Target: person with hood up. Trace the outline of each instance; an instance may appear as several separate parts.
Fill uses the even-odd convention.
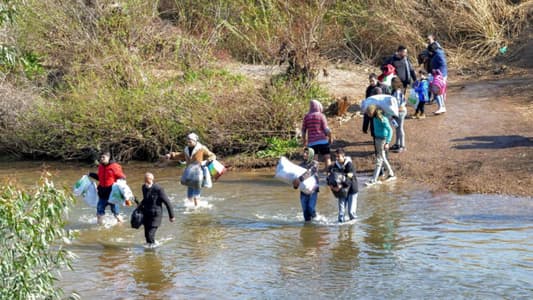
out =
[[[307,170],[307,171],[293,181],[293,186],[296,190],[299,187],[300,183],[304,181],[310,177],[314,177],[316,181],[316,185],[311,194],[307,194],[300,190],[300,200],[305,222],[310,221],[316,217],[316,206],[319,189],[318,183],[319,181],[318,175],[318,171],[319,163],[314,158],[314,151],[311,147],[306,147],[303,152],[303,157],[304,161],[299,165]]]
[[[106,151],[100,155],[99,163],[97,173],[89,172],[89,176],[94,179],[99,181],[97,188],[99,199],[97,205],[97,223],[102,225],[105,214],[105,208],[109,205],[113,214],[119,223],[121,223],[122,219],[119,214],[120,213],[119,206],[108,202],[112,189],[113,184],[119,179],[125,179],[126,177],[123,172],[122,167],[111,158],[110,152]]]
[[[303,119],[302,130],[301,129],[304,148],[305,147],[309,147],[313,149],[315,154],[314,160],[318,160],[319,154],[325,157],[326,169],[331,164],[330,151],[330,146],[332,142],[332,135],[325,116],[323,113],[323,108],[321,103],[317,100],[310,100],[310,109]]]
[[[335,196],[338,200],[338,210],[339,208],[338,219],[339,223],[345,222],[347,213],[350,220],[355,219],[356,215],[358,191],[358,182],[356,176],[356,169],[350,157],[345,156],[345,152],[343,148],[336,149],[335,155],[336,161],[328,168],[328,176],[327,183]]]
[[[199,142],[199,137],[195,133],[191,133],[187,135],[186,144],[187,142],[187,146],[185,147],[183,152],[171,152],[165,155],[165,159],[169,159],[183,161],[185,160],[188,167],[192,164],[200,164],[201,166],[203,160],[206,159],[210,162],[216,160],[216,155],[213,153],[205,146]],[[187,197],[189,201],[193,201],[195,206],[197,206],[197,202],[200,196],[201,192],[201,188],[197,188],[189,186],[187,188]]]

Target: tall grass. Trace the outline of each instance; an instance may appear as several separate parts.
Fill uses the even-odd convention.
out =
[[[154,159],[168,150],[182,147],[183,137],[190,131],[198,132],[205,143],[224,154],[253,153],[268,146],[267,138],[291,139],[311,97],[327,102],[328,96],[312,79],[327,61],[341,59],[361,63],[380,63],[383,56],[391,55],[399,44],[407,45],[411,54],[425,48],[425,34],[433,32],[451,56],[449,62],[459,64],[490,59],[500,47],[514,41],[527,22],[526,1],[515,4],[504,0],[422,1],[407,0],[341,1],[316,0],[312,1],[258,0],[182,1],[173,0],[145,1],[140,0],[100,1],[10,0],[6,15],[0,10],[3,25],[1,39],[5,61],[12,61],[13,68],[0,64],[4,89],[0,90],[7,98],[0,100],[6,105],[0,108],[0,152],[32,157],[50,157],[64,159],[85,159],[104,148],[110,148],[118,159]],[[221,51],[242,62],[255,63],[279,63],[280,47],[283,43],[295,53],[295,61],[302,72],[290,77],[281,74],[259,90],[245,78],[228,73],[214,57]],[[50,74],[59,74],[56,79],[50,81]],[[467,57],[460,61],[455,57]]]

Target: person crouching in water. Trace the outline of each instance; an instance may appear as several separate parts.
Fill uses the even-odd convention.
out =
[[[319,189],[318,183],[319,181],[318,174],[319,162],[314,159],[314,151],[311,147],[306,147],[303,152],[303,157],[304,161],[299,165],[307,170],[307,171],[293,181],[293,186],[296,190],[299,187],[300,183],[304,181],[310,177],[315,177],[316,185],[313,190],[311,194],[304,193],[303,191],[300,191],[300,200],[305,221],[310,221],[316,217],[316,212],[315,208],[316,206]]]
[[[375,105],[370,105],[367,109],[366,114],[372,119],[375,136],[375,148],[378,152],[376,156],[376,166],[374,170],[372,178],[365,184],[368,186],[373,185],[379,182],[378,178],[382,165],[384,164],[387,170],[388,174],[386,181],[390,181],[396,179],[396,177],[387,159],[385,152],[389,147],[389,144],[392,138],[392,129],[389,122],[388,118],[384,114],[382,110]]]
[[[344,222],[346,213],[348,214],[350,220],[355,219],[356,215],[358,191],[358,182],[356,176],[356,169],[350,158],[345,156],[345,152],[343,148],[338,148],[335,152],[335,162],[328,168],[328,185],[337,199],[338,199],[338,210],[339,208],[338,219],[339,223]]]
[[[185,160],[187,165],[188,166],[196,163],[201,164],[205,157],[210,162],[216,159],[216,155],[209,150],[206,146],[202,145],[199,141],[198,135],[194,133],[190,133],[187,137],[186,141],[187,145],[182,152],[170,152],[164,156],[168,159],[178,160],[182,161]],[[189,201],[193,201],[195,206],[197,206],[197,201],[200,196],[201,192],[201,188],[196,188],[188,186],[187,189],[187,197]]]
[[[156,245],[155,236],[157,229],[161,224],[163,211],[162,208],[163,203],[166,207],[168,212],[170,223],[175,221],[172,204],[170,202],[163,188],[154,183],[154,174],[147,172],[144,178],[144,182],[142,189],[143,199],[139,206],[141,211],[143,212],[143,223],[146,242],[148,247],[153,247]]]

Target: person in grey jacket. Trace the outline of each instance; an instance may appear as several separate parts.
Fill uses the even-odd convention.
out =
[[[397,75],[401,80],[403,84],[404,90],[404,94],[407,87],[413,82],[417,80],[416,73],[409,59],[408,58],[407,49],[404,45],[400,45],[397,50],[395,54],[386,61],[384,65],[389,64],[393,65],[395,67]]]

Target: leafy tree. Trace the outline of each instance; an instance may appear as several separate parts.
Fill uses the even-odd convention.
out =
[[[0,188],[0,275],[0,299],[59,299],[63,294],[62,290],[54,287],[60,268],[65,265],[71,268],[72,253],[63,248],[63,244],[69,241],[71,235],[64,228],[69,207],[74,201],[72,196],[56,188],[52,182],[48,180],[49,174],[44,174],[36,190],[32,192],[21,191],[12,184],[3,184]]]

